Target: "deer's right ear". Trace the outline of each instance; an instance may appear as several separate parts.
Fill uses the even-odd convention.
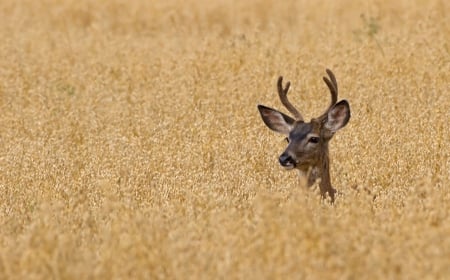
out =
[[[258,105],[258,109],[265,124],[271,129],[277,132],[285,135],[289,135],[289,131],[290,132],[295,121],[295,120],[288,116],[276,110],[262,105]]]

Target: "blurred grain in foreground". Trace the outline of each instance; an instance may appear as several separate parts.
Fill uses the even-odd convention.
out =
[[[450,95],[450,29],[448,1],[282,1],[106,1],[5,1],[0,6],[0,248],[0,279],[127,279],[131,278],[202,279],[444,279],[450,277],[450,147],[449,143]],[[331,140],[332,182],[339,193],[335,205],[320,201],[318,191],[301,188],[296,173],[283,171],[276,161],[285,144],[282,137],[266,129],[255,108],[258,102],[281,109],[274,87],[279,74],[292,82],[291,98],[307,119],[321,113],[329,101],[328,91],[321,78],[328,66],[337,76],[341,97],[349,100],[352,110],[351,122]]]

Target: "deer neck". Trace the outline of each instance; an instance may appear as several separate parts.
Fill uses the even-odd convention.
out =
[[[324,174],[328,174],[329,163],[328,148],[328,143],[325,143],[321,153],[317,161],[312,165],[304,165],[297,167],[299,174],[300,177],[307,180],[307,186],[309,187],[313,185],[317,180],[318,179],[324,180],[323,176]]]

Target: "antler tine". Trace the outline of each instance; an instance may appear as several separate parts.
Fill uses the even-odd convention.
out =
[[[287,82],[285,87],[283,88],[282,82],[284,77],[280,76],[277,83],[278,93],[281,101],[283,105],[287,108],[289,112],[293,114],[294,118],[298,121],[303,121],[303,118],[299,111],[291,104],[287,97],[287,94],[290,87],[290,83],[289,81]]]
[[[329,110],[331,109],[334,104],[336,104],[338,97],[338,87],[336,79],[334,74],[330,69],[326,69],[326,73],[328,74],[329,78],[324,76],[323,79],[324,81],[327,85],[330,91],[331,97],[331,101],[329,106],[322,116],[318,118],[323,119],[325,119]]]
[[[329,75],[330,79],[326,78],[328,77],[323,77],[323,79],[327,85],[330,91],[331,97],[331,102],[330,107],[334,105],[337,101],[338,97],[338,87],[336,79],[333,73],[330,69],[326,69],[326,73]]]

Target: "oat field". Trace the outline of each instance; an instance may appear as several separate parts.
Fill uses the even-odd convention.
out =
[[[264,0],[230,1],[187,0],[146,1],[5,0],[0,2],[0,279],[450,279],[450,2],[444,0],[414,1],[348,0],[286,1]],[[321,200],[317,186],[303,187],[296,172],[284,171],[277,161],[286,144],[283,137],[267,129],[258,114],[257,103],[283,110],[275,89],[279,74],[292,82],[290,98],[308,120],[323,112],[329,102],[329,92],[322,80],[326,67],[333,70],[339,83],[340,97],[349,100],[352,116],[348,125],[336,134],[330,145],[332,183],[338,191],[335,204]]]

